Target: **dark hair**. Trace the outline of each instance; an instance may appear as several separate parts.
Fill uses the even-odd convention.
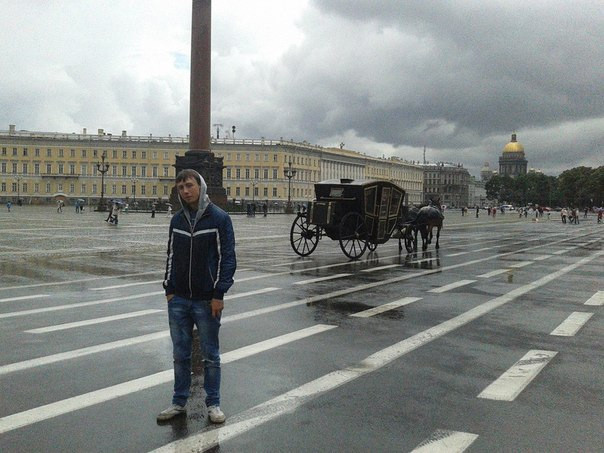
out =
[[[185,169],[180,171],[177,175],[175,179],[175,184],[177,184],[186,180],[190,178],[194,178],[198,185],[201,186],[201,182],[199,173],[197,171],[190,169]]]

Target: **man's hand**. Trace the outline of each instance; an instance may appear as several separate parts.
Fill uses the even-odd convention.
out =
[[[174,296],[174,294],[170,294],[166,296],[167,302],[170,302]]]
[[[213,317],[221,316],[220,315],[224,307],[224,301],[219,299],[212,299],[211,302],[211,312]]]

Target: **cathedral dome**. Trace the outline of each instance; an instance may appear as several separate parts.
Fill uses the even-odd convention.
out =
[[[503,149],[503,153],[511,153],[524,152],[524,148],[522,144],[518,142],[517,143],[516,134],[512,134],[511,139],[511,140],[508,144],[507,143]]]

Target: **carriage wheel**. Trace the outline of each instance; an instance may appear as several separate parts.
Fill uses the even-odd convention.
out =
[[[298,215],[292,225],[290,232],[290,242],[293,249],[297,254],[304,257],[309,255],[316,249],[319,239],[319,226],[311,226],[308,222],[306,215]]]
[[[404,239],[405,247],[408,253],[411,253],[415,251],[415,243],[413,233],[413,229],[410,227],[408,225],[405,229],[404,235]]]
[[[367,235],[367,230],[364,218],[359,214],[355,212],[350,212],[343,217],[339,228],[339,240],[340,246],[345,255],[351,259],[355,260],[361,257],[367,248],[368,244]]]

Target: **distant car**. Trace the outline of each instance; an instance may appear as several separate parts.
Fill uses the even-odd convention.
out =
[[[503,212],[510,211],[515,211],[515,209],[513,205],[507,204],[505,204],[500,206],[500,210],[505,211]]]

